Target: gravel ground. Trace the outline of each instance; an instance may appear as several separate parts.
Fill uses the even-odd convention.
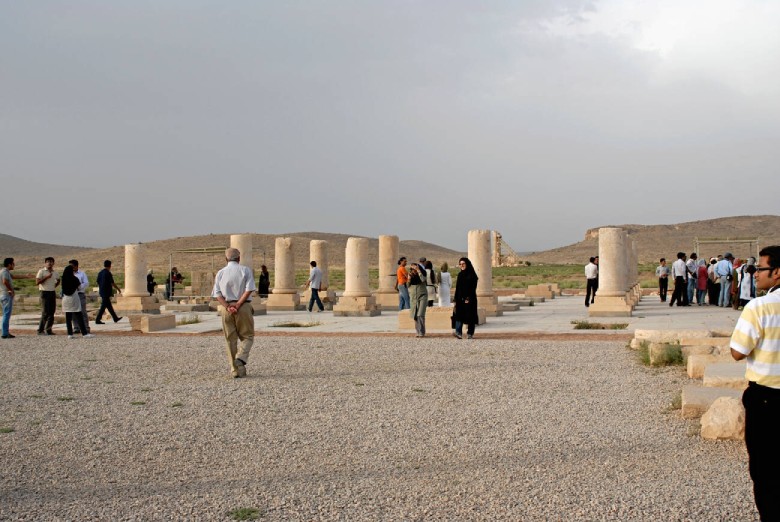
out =
[[[245,379],[229,379],[222,342],[219,337],[109,337],[68,341],[63,337],[26,336],[0,343],[0,427],[14,431],[0,434],[0,520],[230,520],[229,511],[243,507],[256,508],[263,520],[757,520],[742,442],[705,442],[694,433],[699,423],[685,420],[667,406],[688,379],[680,369],[650,370],[641,366],[623,342],[423,339],[391,337],[258,337]]]

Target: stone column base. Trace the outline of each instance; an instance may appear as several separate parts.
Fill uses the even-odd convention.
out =
[[[399,295],[397,291],[376,291],[374,295],[377,305],[383,310],[398,310],[399,304]]]
[[[484,309],[486,316],[493,317],[503,316],[503,306],[499,304],[497,296],[478,296],[478,308]]]
[[[381,308],[377,305],[374,296],[352,297],[348,297],[342,296],[333,308],[333,316],[376,316],[381,314]]]
[[[149,314],[160,314],[160,304],[156,298],[152,296],[130,297],[121,296],[116,296],[116,305],[114,306],[115,312],[119,315],[140,314],[144,313]]]
[[[625,297],[607,297],[597,295],[594,302],[588,309],[588,315],[591,317],[628,317],[632,316],[633,306],[629,303]]]
[[[266,303],[266,309],[270,311],[292,311],[305,309],[300,300],[300,296],[298,293],[284,294],[277,294],[273,293],[268,296]]]

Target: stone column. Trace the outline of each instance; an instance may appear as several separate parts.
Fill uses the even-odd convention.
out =
[[[310,245],[310,261],[316,261],[322,273],[322,283],[319,295],[326,309],[331,309],[336,300],[335,291],[329,289],[328,246],[328,242],[324,240],[311,240]],[[309,289],[304,294],[304,305],[307,305],[311,294]]]
[[[345,292],[333,309],[335,316],[372,316],[379,315],[381,311],[376,304],[375,298],[371,295],[368,278],[368,239],[351,237],[347,240],[345,260]]]
[[[627,298],[628,282],[628,265],[627,260],[629,256],[627,249],[628,238],[624,230],[616,227],[605,227],[599,229],[599,286],[594,303],[588,309],[589,316],[630,316],[633,308]]]
[[[147,261],[145,245],[138,243],[125,245],[125,287],[120,295],[116,297],[116,305],[115,310],[118,315],[123,315],[149,313],[160,314],[160,306],[155,297],[148,294],[146,287]]]
[[[492,257],[491,238],[492,234],[491,230],[472,230],[468,232],[468,256],[472,263],[479,278],[477,287],[478,307],[485,309],[485,315],[493,317],[500,316],[504,313],[498,302],[498,297],[493,293],[492,278]]]
[[[293,238],[284,238],[280,237],[275,239],[274,264],[274,287],[266,302],[267,310],[278,311],[293,311],[303,308],[300,302],[299,290],[295,283],[295,264],[293,246]]]
[[[397,262],[399,255],[399,240],[398,236],[392,235],[379,235],[379,276],[378,289],[375,293],[375,297],[378,305],[384,310],[397,310],[399,301],[398,292],[395,288],[395,284],[397,277],[396,273],[398,267]]]
[[[235,234],[230,236],[230,246],[239,250],[240,254],[240,264],[249,268],[252,271],[254,279],[253,258],[253,238],[252,234]]]

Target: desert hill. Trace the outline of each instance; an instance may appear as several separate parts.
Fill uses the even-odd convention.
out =
[[[678,251],[693,252],[695,238],[759,238],[759,245],[762,247],[780,243],[780,216],[764,215],[762,216],[739,216],[667,225],[638,225],[632,224],[603,226],[616,226],[626,229],[637,243],[640,263],[657,262],[659,258],[675,259]],[[573,244],[541,252],[535,252],[527,255],[526,259],[533,263],[587,263],[588,257],[598,254],[598,228],[587,230],[583,241]],[[746,257],[756,254],[754,245],[727,242],[720,244],[705,244],[700,247],[700,253],[708,258],[729,251],[738,257]]]
[[[758,237],[760,246],[780,243],[780,216],[765,215],[761,216],[739,216],[667,225],[615,225],[626,229],[637,242],[640,262],[655,262],[661,257],[673,258],[678,251],[692,252],[695,238],[735,238]],[[104,259],[113,259],[116,272],[124,271],[124,246],[98,249],[36,243],[0,233],[0,257],[15,257],[18,273],[34,272],[42,263],[43,257],[51,255],[57,258],[57,266],[61,268],[65,260],[76,257],[87,271],[96,272],[101,268]],[[166,239],[146,243],[149,253],[149,266],[161,275],[167,272],[171,253],[174,264],[184,271],[217,269],[225,263],[221,254],[176,253],[177,250],[229,246],[229,234],[206,235]],[[344,266],[346,241],[350,235],[315,232],[302,232],[285,234],[254,234],[254,266],[257,270],[264,262],[272,271],[275,237],[296,237],[294,248],[297,269],[307,268],[309,259],[309,241],[313,239],[329,241],[329,265],[335,268]],[[598,253],[598,227],[586,231],[583,241],[554,249],[528,254],[522,257],[533,263],[562,263],[585,264],[588,258]],[[446,260],[452,267],[463,253],[419,240],[400,241],[400,253],[413,260],[425,255],[437,265]],[[756,254],[748,244],[725,243],[714,245],[703,245],[700,252],[707,257],[730,250],[739,258]],[[369,266],[378,266],[378,238],[369,238]]]
[[[101,249],[89,249],[32,243],[9,236],[1,236],[0,241],[0,256],[16,258],[18,273],[24,273],[36,270],[42,263],[44,255],[53,255],[57,260],[57,267],[61,268],[66,260],[75,257],[86,271],[96,272],[101,268],[104,259],[113,260],[115,272],[124,272],[124,245]],[[181,253],[175,251],[185,249],[201,249],[213,247],[226,248],[230,243],[230,234],[211,234],[160,240],[146,243],[148,251],[148,265],[159,275],[158,280],[168,271],[170,261],[186,275],[193,270],[208,270],[221,268],[224,264],[223,253]],[[276,237],[294,237],[293,249],[297,268],[308,268],[310,240],[328,240],[329,266],[335,268],[344,267],[346,243],[350,235],[312,232],[281,234],[253,234],[253,265],[257,271],[263,263],[273,272],[274,266],[274,246]],[[422,256],[432,260],[438,266],[446,260],[452,267],[463,253],[418,240],[400,241],[400,254],[415,260]],[[369,238],[369,266],[378,267],[378,238]],[[27,244],[37,245],[32,254],[25,249]]]

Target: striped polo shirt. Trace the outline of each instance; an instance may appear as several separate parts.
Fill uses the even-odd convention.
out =
[[[764,386],[780,389],[780,291],[776,290],[767,295],[751,300],[744,308],[731,337],[730,346],[734,350],[747,356],[746,379]]]

